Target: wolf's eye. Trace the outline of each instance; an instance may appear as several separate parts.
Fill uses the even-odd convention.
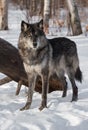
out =
[[[31,38],[32,36],[26,32],[24,33],[24,37],[28,38],[27,37]]]

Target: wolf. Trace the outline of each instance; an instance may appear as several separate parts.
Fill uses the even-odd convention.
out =
[[[75,79],[81,82],[82,82],[82,73],[79,66],[79,59],[78,57],[76,43],[73,41],[67,38],[63,37],[61,37],[50,39],[47,38],[43,30],[43,20],[42,20],[37,23],[31,24],[27,23],[24,21],[21,22],[21,32],[19,36],[18,45],[18,49],[20,54],[23,61],[23,64],[28,77],[29,86],[28,90],[28,94],[27,101],[24,107],[23,107],[19,110],[26,110],[30,108],[32,101],[33,93],[35,85],[35,82],[38,75],[41,76],[42,82],[42,99],[41,104],[39,109],[42,110],[43,110],[43,108],[47,107],[47,95],[49,84],[49,77],[54,74],[56,74],[61,80],[62,83],[64,87],[63,95],[61,96],[65,97],[66,95],[66,88],[65,75],[66,73],[71,83],[73,92],[72,99],[72,101],[77,101],[78,97],[78,87],[76,86]]]

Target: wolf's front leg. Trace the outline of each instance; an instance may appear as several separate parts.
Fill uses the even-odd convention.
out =
[[[32,101],[33,92],[35,87],[35,81],[36,77],[34,75],[30,74],[29,76],[28,74],[28,81],[29,85],[28,92],[27,102],[26,102],[25,106],[20,109],[22,112],[22,110],[26,110],[30,108]]]
[[[49,82],[49,79],[48,74],[43,74],[42,77],[42,100],[41,105],[39,109],[41,110],[46,107],[47,107],[47,98],[48,88],[49,84],[48,86]]]

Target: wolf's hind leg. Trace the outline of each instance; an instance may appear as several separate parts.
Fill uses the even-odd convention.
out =
[[[77,101],[78,99],[78,89],[76,85],[75,80],[74,74],[71,73],[68,75],[71,83],[73,92],[72,99],[71,101]]]
[[[63,90],[62,97],[66,97],[67,93],[67,87],[68,89],[67,83],[65,75],[62,80],[61,78],[61,81],[63,85]]]
[[[72,86],[73,92],[72,101],[77,101],[78,99],[78,88],[77,87],[74,79],[72,79],[74,80],[70,79]]]
[[[65,75],[64,70],[60,70],[59,72],[57,71],[56,73],[60,80],[62,84],[63,88],[63,92],[62,97],[66,97],[67,93],[67,85],[66,76],[65,78],[64,73]]]
[[[35,82],[36,78],[33,76],[30,75],[32,74],[28,75],[28,80],[29,84],[28,93],[27,101],[25,105],[25,106],[20,109],[22,112],[22,110],[26,110],[30,108],[32,101],[33,92],[35,87]]]

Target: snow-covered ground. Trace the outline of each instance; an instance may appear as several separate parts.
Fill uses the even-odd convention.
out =
[[[88,130],[88,38],[83,35],[79,36],[73,37],[69,37],[77,43],[78,53],[80,62],[80,66],[83,73],[83,80],[82,84],[76,82],[79,89],[79,100],[76,102],[70,102],[72,94],[72,91],[71,86],[69,80],[68,81],[68,86],[69,86],[67,95],[66,99],[61,97],[62,92],[60,91],[56,91],[49,94],[48,95],[48,108],[46,108],[42,111],[40,112],[38,108],[40,104],[41,100],[41,96],[39,93],[35,92],[33,98],[33,102],[30,110],[24,111],[20,111],[19,109],[25,104],[26,100],[25,91],[25,87],[23,86],[19,96],[15,96],[15,94],[17,83],[13,81],[7,84],[3,85],[0,86],[0,130]],[[0,37],[4,38],[15,46],[17,47],[18,36],[20,31],[19,28],[20,21],[22,20],[22,14],[19,18],[18,11],[14,10],[16,11],[9,11],[9,29],[11,30],[5,31],[0,31]],[[0,80],[4,75],[0,73]]]

